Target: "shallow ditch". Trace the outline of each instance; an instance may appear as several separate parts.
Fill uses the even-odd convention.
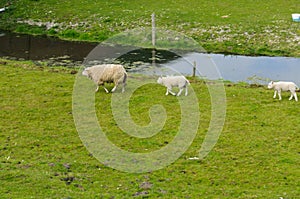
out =
[[[35,36],[11,33],[0,30],[0,57],[18,60],[32,60],[37,63],[42,62],[49,66],[63,66],[67,67],[82,66],[88,66],[103,63],[123,63],[129,72],[153,75],[172,75],[177,74],[192,75],[194,66],[196,68],[195,75],[210,79],[222,79],[236,82],[241,81],[246,81],[256,84],[265,84],[270,80],[280,80],[293,81],[300,86],[300,58],[276,57],[254,57],[213,54],[207,54],[196,52],[187,52],[172,50],[158,50],[112,45],[72,41],[66,41],[51,37],[41,36]]]

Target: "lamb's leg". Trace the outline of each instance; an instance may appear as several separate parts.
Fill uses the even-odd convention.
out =
[[[172,93],[172,88],[167,88],[167,92],[169,92],[173,95],[177,95],[173,92]]]
[[[189,95],[188,94],[188,88],[186,86],[185,91],[185,96]]]
[[[169,91],[167,87],[166,94],[164,95],[168,95],[169,93]]]
[[[297,95],[295,91],[291,91],[291,98],[290,96],[289,100],[293,100],[292,99],[294,96],[295,101],[298,101]]]
[[[178,91],[177,96],[180,96],[182,92],[183,88],[180,88],[179,93]]]
[[[282,99],[281,94],[281,90],[278,90],[279,101],[280,100]]]
[[[294,96],[293,92],[291,92],[291,96],[290,96],[289,100],[293,100],[292,99]]]
[[[276,98],[277,90],[276,91],[275,89],[273,98],[275,99]]]
[[[95,91],[96,92],[98,92],[99,88],[99,85],[97,85],[97,87]]]

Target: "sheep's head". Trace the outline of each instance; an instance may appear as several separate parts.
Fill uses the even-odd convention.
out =
[[[162,77],[159,77],[157,81],[158,84],[162,84]]]
[[[270,89],[274,88],[273,87],[274,82],[272,81],[268,84],[268,88]]]
[[[83,70],[82,75],[89,77],[88,69],[87,68]]]

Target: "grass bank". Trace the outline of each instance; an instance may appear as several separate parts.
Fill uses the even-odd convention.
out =
[[[65,39],[69,39],[101,42],[112,36],[127,30],[143,27],[151,27],[151,13],[156,12],[156,21],[157,27],[166,30],[170,30],[179,32],[193,38],[208,52],[232,54],[255,55],[284,56],[289,56],[300,57],[299,23],[292,22],[291,14],[299,12],[300,8],[298,0],[281,1],[283,0],[260,1],[256,0],[251,1],[245,0],[234,2],[230,0],[218,1],[200,1],[196,0],[186,1],[172,1],[168,0],[160,1],[118,1],[114,0],[108,1],[95,1],[89,0],[85,1],[65,0],[60,1],[50,0],[46,1],[36,0],[13,0],[10,9],[0,14],[0,28],[18,32],[34,34],[44,34],[57,36]],[[0,7],[6,4],[8,0],[0,0]]]
[[[225,83],[227,109],[226,120],[222,133],[215,147],[204,160],[188,160],[197,155],[207,130],[211,111],[210,99],[205,80],[191,79],[191,84],[199,101],[199,108],[201,112],[200,123],[195,139],[187,151],[174,163],[160,170],[141,174],[124,173],[108,167],[96,160],[83,145],[76,130],[72,114],[72,94],[75,78],[74,71],[65,69],[36,66],[30,62],[19,62],[0,60],[0,99],[0,185],[0,198],[164,198],[297,198],[300,192],[299,185],[299,144],[300,134],[299,102],[288,101],[289,93],[283,93],[283,101],[272,99],[273,92],[263,87],[251,87],[246,84]],[[135,122],[145,126],[149,121],[148,110],[153,104],[158,103],[164,105],[171,120],[166,121],[164,132],[148,139],[135,139],[122,133],[115,124],[110,108],[111,94],[100,92],[96,94],[96,112],[100,123],[110,140],[123,149],[136,152],[144,152],[158,149],[169,143],[176,133],[176,126],[180,122],[178,98],[171,96],[164,96],[165,88],[155,84],[148,84],[135,91],[131,99],[130,111]],[[129,74],[128,91],[138,78]]]

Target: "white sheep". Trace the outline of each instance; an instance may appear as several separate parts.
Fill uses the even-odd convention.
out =
[[[189,81],[183,76],[168,76],[166,77],[159,77],[157,81],[157,83],[165,86],[166,88],[167,86],[167,90],[165,95],[168,95],[169,93],[169,91],[172,95],[176,95],[173,91],[172,93],[172,87],[178,87],[180,89],[178,93],[177,94],[177,96],[180,96],[184,88],[185,88],[185,95],[186,97],[188,93],[188,89],[187,86],[190,85]]]
[[[290,96],[289,100],[292,100],[293,96],[295,99],[295,101],[299,101],[298,100],[296,92],[299,88],[294,82],[286,82],[282,81],[276,82],[271,81],[268,85],[269,90],[270,89],[274,89],[275,90],[273,98],[276,98],[276,95],[278,92],[279,100],[283,99],[281,97],[281,91],[289,91],[291,92],[291,96]]]
[[[125,90],[126,82],[127,78],[127,74],[126,71],[122,65],[112,64],[105,64],[101,65],[96,65],[91,67],[85,68],[83,72],[82,71],[82,75],[86,76],[93,80],[97,85],[96,92],[98,91],[100,85],[102,85],[106,92],[106,94],[110,92],[105,88],[104,83],[114,83],[114,85],[115,85],[111,91],[112,92],[114,92],[117,88],[118,84],[121,83],[123,84],[122,91],[123,93]]]

